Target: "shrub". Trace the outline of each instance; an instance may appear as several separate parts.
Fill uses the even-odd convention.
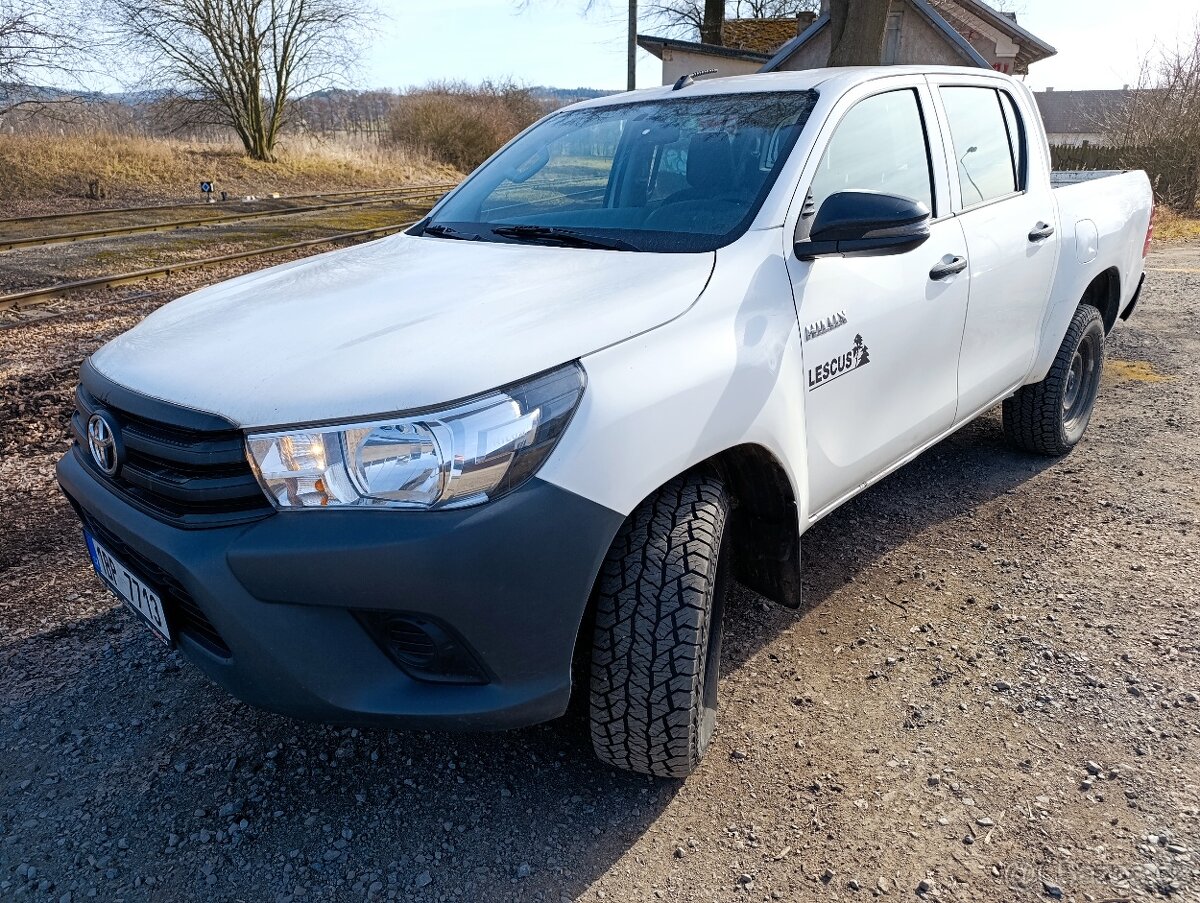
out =
[[[509,82],[486,81],[479,85],[456,82],[441,82],[411,90],[401,97],[390,118],[390,135],[392,141],[465,172],[474,169],[502,145],[547,112],[546,107],[528,89]]]

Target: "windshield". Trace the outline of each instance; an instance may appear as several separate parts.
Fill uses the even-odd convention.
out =
[[[458,189],[416,232],[447,239],[517,241],[662,252],[709,251],[728,243],[745,231],[767,195],[816,102],[815,91],[709,95],[589,108],[551,115],[502,151]]]

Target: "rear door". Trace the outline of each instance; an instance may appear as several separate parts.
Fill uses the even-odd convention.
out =
[[[943,263],[965,264],[966,242],[957,220],[950,215],[944,161],[927,86],[921,76],[884,78],[856,87],[839,101],[818,136],[787,220],[788,264],[800,325],[805,373],[805,423],[808,458],[810,512],[816,517],[951,427],[956,407],[958,357],[968,297],[968,274],[964,270],[934,279],[930,270]],[[798,259],[791,248],[793,234],[805,235],[814,215],[828,195],[848,189],[868,189],[922,200],[933,212],[932,237],[917,249],[893,256]]]
[[[1039,133],[1013,91],[991,79],[950,76],[931,80],[944,135],[954,208],[966,236],[970,263],[970,295],[959,366],[959,421],[966,420],[1023,383],[1038,345],[1040,327],[1057,260],[1059,237],[1055,231],[1056,213],[1047,180],[1031,180],[1030,137]]]

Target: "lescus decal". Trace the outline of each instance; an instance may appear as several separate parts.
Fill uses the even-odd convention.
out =
[[[814,390],[823,386],[842,376],[868,364],[870,360],[868,349],[861,335],[856,335],[853,347],[849,351],[808,370],[808,389]]]

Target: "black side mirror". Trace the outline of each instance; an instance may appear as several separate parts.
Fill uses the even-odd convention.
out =
[[[795,241],[795,252],[801,260],[811,260],[821,256],[840,255],[875,255],[903,253],[919,246],[929,238],[930,211],[922,202],[913,199],[865,190],[850,190],[832,194],[822,204],[815,217],[807,240]]]

